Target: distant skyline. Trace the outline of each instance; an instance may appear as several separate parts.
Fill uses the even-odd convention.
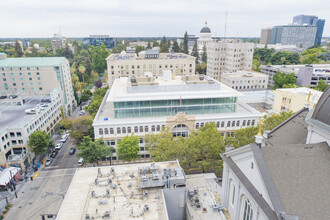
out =
[[[256,0],[252,1],[240,0],[169,0],[163,1],[149,0],[32,0],[5,0],[1,2],[0,13],[1,17],[0,28],[0,38],[50,38],[61,29],[61,34],[66,37],[86,37],[90,35],[103,34],[115,37],[159,37],[163,36],[176,37],[182,36],[186,30],[189,34],[198,35],[206,20],[213,36],[224,37],[226,9],[228,12],[226,36],[237,37],[260,37],[260,30],[264,28],[291,23],[294,16],[300,14],[315,15],[322,19],[326,19],[323,37],[330,37],[330,18],[329,14],[330,0],[317,0],[304,2],[296,0]]]

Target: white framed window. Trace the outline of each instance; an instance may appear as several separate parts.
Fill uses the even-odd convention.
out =
[[[243,220],[252,220],[253,214],[253,212],[251,204],[249,201],[249,199],[245,197],[243,200],[242,212],[241,217],[240,219]]]
[[[230,193],[229,197],[231,206],[234,206],[235,200],[235,186],[232,180],[230,182]]]

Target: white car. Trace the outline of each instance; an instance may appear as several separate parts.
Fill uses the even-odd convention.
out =
[[[58,143],[57,145],[56,143],[55,150],[60,150],[63,145],[63,143]]]
[[[79,115],[84,115],[85,114],[85,110],[81,110],[79,113]]]
[[[52,163],[53,159],[49,158],[49,160],[48,158],[45,164],[47,166],[48,166]]]
[[[60,142],[64,143],[64,141],[65,143],[68,138],[68,134],[66,134],[62,136]]]

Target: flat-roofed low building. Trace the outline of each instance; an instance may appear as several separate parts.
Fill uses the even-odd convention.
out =
[[[62,120],[61,111],[62,104],[59,90],[56,89],[50,93],[50,96],[28,96],[22,97],[20,96],[14,99],[0,99],[0,164],[6,167],[13,166],[22,168],[24,170],[31,163],[32,155],[28,145],[29,136],[36,130],[41,130],[46,132],[51,135],[55,132],[55,125],[59,123]],[[40,104],[45,103],[45,106]]]
[[[171,70],[173,74],[180,75],[195,75],[195,57],[186,54],[180,53],[159,53],[159,50],[149,50],[140,52],[138,57],[135,53],[127,53],[123,51],[119,54],[111,54],[107,59],[107,65],[109,76],[109,85],[111,86],[115,79],[122,77],[144,76],[146,72],[152,73],[154,77],[155,76],[162,76],[164,70]]]
[[[0,76],[3,80],[0,80],[0,95],[39,96],[48,95],[55,89],[57,89],[61,92],[62,104],[65,114],[70,115],[76,107],[76,102],[73,91],[69,61],[64,57],[39,57],[17,58],[7,58],[6,54],[0,54]]]
[[[84,168],[77,169],[65,197],[57,216],[57,220],[64,220],[68,219],[72,220],[91,219],[129,219],[162,220],[172,219],[178,220],[195,219],[213,219],[226,220],[223,209],[221,208],[220,187],[216,181],[216,176],[213,174],[203,174],[186,176],[178,161],[165,161],[167,162],[146,163]]]
[[[205,75],[183,76],[173,76],[170,71],[162,77],[123,77],[116,79],[110,91],[107,92],[93,122],[94,131],[96,140],[102,138],[107,144],[112,146],[116,149],[118,142],[124,137],[133,133],[140,137],[140,153],[141,158],[151,158],[144,146],[144,137],[149,133],[160,133],[163,127],[168,127],[174,136],[188,136],[191,131],[203,126],[208,122],[214,122],[223,135],[233,135],[234,130],[256,125],[261,113],[248,105],[237,100],[242,94],[215,80]],[[118,160],[115,152],[113,159]]]
[[[267,89],[268,77],[266,74],[250,71],[237,71],[239,72],[231,73],[225,73],[222,75],[221,82],[225,84],[233,89],[240,91],[248,91],[259,90],[263,90]]]
[[[309,98],[310,108],[314,108],[322,94],[322,92],[312,89],[304,87],[300,87],[298,88],[286,88],[276,89],[275,94],[275,96],[273,106],[273,110],[278,111],[276,112],[287,111],[291,111],[296,112],[303,108]]]

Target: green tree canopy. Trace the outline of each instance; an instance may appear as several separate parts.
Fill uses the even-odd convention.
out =
[[[71,119],[69,119],[67,118],[62,120],[61,125],[65,127],[66,129],[70,129],[70,136],[75,139],[75,140],[78,144],[82,141],[85,136],[89,136],[92,138],[94,138],[94,130],[92,126],[93,120],[94,119],[90,116],[82,116],[84,117],[79,117]]]
[[[139,52],[144,51],[147,49],[143,46],[136,46],[136,47],[135,51],[138,56]]]
[[[149,39],[147,46],[147,49],[152,49],[151,43]]]
[[[138,151],[139,153],[140,148],[138,144],[139,144],[139,137],[133,134],[130,136],[125,136],[118,144],[118,148],[117,152],[119,157],[124,161],[126,161],[130,162],[134,160],[139,158]]]
[[[183,53],[188,54],[189,54],[188,41],[188,35],[187,30],[184,35],[183,48]]]
[[[41,156],[46,153],[48,148],[51,147],[52,143],[52,142],[49,135],[44,131],[41,131],[39,130],[34,132],[29,136],[29,140],[28,144],[31,148],[32,152],[36,154],[35,155]]]
[[[175,40],[172,47],[172,50],[177,53],[178,52],[180,52],[180,50],[178,42]]]
[[[326,90],[329,85],[323,80],[321,79],[318,83],[316,87],[314,88],[317,90],[323,92]]]
[[[102,139],[97,140],[92,142],[92,138],[88,136],[84,136],[81,143],[76,147],[81,151],[76,155],[79,157],[83,157],[85,162],[94,164],[96,163],[103,158],[108,156],[112,157],[113,148],[105,145]]]
[[[15,45],[15,57],[22,57],[23,55],[23,50],[19,42],[17,41],[19,40],[16,40]]]
[[[296,82],[296,78],[294,73],[287,74],[283,72],[278,71],[273,77],[274,83],[274,89],[279,88],[283,88],[284,85],[295,84]]]
[[[108,49],[105,46],[103,42],[102,45],[99,47],[93,47],[92,52],[92,70],[93,70],[101,75],[107,68],[106,58],[108,57],[110,53]]]
[[[197,57],[196,58],[196,62],[195,60],[196,64],[199,62],[199,55],[198,51],[197,42],[195,42],[195,43],[192,50],[191,56]]]
[[[207,50],[205,45],[204,45],[201,59],[202,62],[207,63]]]
[[[161,45],[157,42],[159,41],[154,40],[156,41],[153,41],[153,47],[157,47]]]
[[[169,51],[169,46],[165,36],[164,35],[161,41],[160,48],[160,53],[168,53]]]

